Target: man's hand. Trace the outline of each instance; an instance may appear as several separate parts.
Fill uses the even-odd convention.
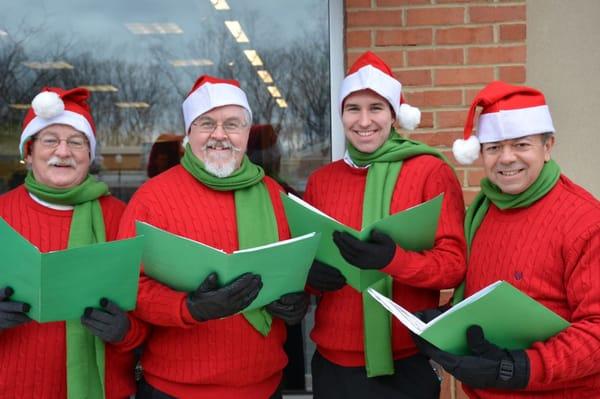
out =
[[[488,388],[513,390],[525,388],[529,380],[529,359],[523,350],[510,351],[502,349],[485,339],[483,330],[479,325],[469,326],[466,333],[468,346],[473,355],[459,356],[443,351],[416,335],[410,334],[421,352],[442,366],[446,371],[465,384],[473,388],[487,389]]]
[[[188,295],[187,302],[187,306],[193,318],[198,321],[204,321],[221,318],[233,315],[246,308],[257,296],[262,286],[262,282],[259,275],[248,273],[244,274],[229,284],[220,288],[218,286],[217,279],[217,275],[214,271],[203,281],[197,289]]]
[[[116,343],[122,341],[125,337],[130,327],[130,322],[126,312],[121,309],[117,304],[103,297],[100,301],[101,309],[93,308],[89,307],[85,309],[84,314],[81,318],[81,323],[94,335],[100,338],[105,342],[112,343]]]
[[[349,263],[362,269],[381,269],[388,265],[394,257],[396,249],[396,243],[386,234],[373,229],[369,241],[362,241],[345,232],[334,231],[333,236],[333,241],[337,246],[343,258]]]
[[[308,274],[307,282],[309,286],[319,291],[334,291],[343,288],[346,284],[346,280],[339,270],[315,259],[312,264]]]
[[[267,311],[273,316],[282,319],[287,325],[294,325],[298,323],[302,320],[308,309],[310,301],[309,295],[304,292],[297,292],[295,293],[289,293],[282,296],[277,300],[272,302],[266,306]]]
[[[30,309],[30,305],[22,302],[12,301],[8,298],[15,293],[11,287],[3,287],[0,291],[0,331],[18,326],[31,321],[31,320],[26,314]]]
[[[432,308],[420,311],[414,313],[415,316],[425,323],[428,323],[442,314],[447,310],[449,309],[449,306],[445,305],[440,307]]]

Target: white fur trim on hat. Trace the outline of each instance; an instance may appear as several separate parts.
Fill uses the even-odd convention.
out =
[[[35,96],[31,103],[34,113],[38,116],[45,119],[49,119],[54,117],[58,115],[63,112],[65,108],[64,103],[58,94],[54,92],[48,91],[43,91]]]
[[[452,151],[454,156],[459,163],[463,165],[467,165],[471,164],[478,159],[480,151],[480,143],[478,139],[475,135],[471,135],[467,140],[461,139],[457,139],[453,144]]]
[[[211,110],[217,107],[229,105],[237,105],[246,109],[250,115],[250,120],[252,120],[252,113],[245,93],[240,88],[230,84],[222,83],[210,83],[208,82],[203,84],[189,95],[184,101],[182,106],[185,126],[185,132],[188,133],[192,122],[198,117]]]
[[[555,132],[555,131],[547,104],[538,106],[508,110],[501,110],[497,112],[480,114],[478,121],[477,135],[481,143],[495,142],[523,137],[536,134]]]
[[[85,135],[89,141],[90,147],[90,158],[92,161],[95,157],[96,140],[91,126],[87,119],[82,115],[78,113],[67,110],[51,118],[43,118],[36,113],[36,117],[31,120],[26,126],[21,135],[19,148],[22,157],[24,157],[24,146],[30,137],[34,135],[46,127],[55,124],[61,124],[68,125],[79,131]]]
[[[421,119],[421,113],[418,108],[405,103],[401,103],[399,108],[398,117],[398,121],[400,126],[408,130],[413,130],[419,126]]]

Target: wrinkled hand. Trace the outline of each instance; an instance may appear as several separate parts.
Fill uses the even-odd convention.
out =
[[[315,259],[312,264],[308,274],[307,282],[309,286],[319,291],[334,291],[343,288],[346,284],[346,280],[339,270]]]
[[[121,309],[116,303],[104,298],[100,300],[101,309],[93,308],[89,307],[85,309],[84,314],[81,318],[81,322],[92,334],[109,343],[116,343],[122,341],[125,337],[130,327],[130,322],[126,312]]]
[[[193,318],[198,321],[204,321],[221,318],[233,315],[246,308],[257,296],[262,286],[261,276],[250,273],[244,274],[229,284],[220,288],[218,286],[217,279],[217,274],[213,272],[203,281],[197,289],[188,295],[187,302],[187,306]]]
[[[529,380],[529,359],[523,350],[510,351],[502,349],[485,339],[483,329],[475,324],[467,329],[467,342],[472,355],[459,356],[443,351],[416,335],[411,334],[416,345],[421,352],[442,366],[445,370],[456,378],[470,387],[484,389],[491,388],[512,390],[525,388]]]
[[[0,331],[18,326],[31,321],[31,320],[26,314],[30,309],[30,305],[22,302],[14,301],[9,300],[10,296],[14,294],[14,290],[10,287],[3,287],[0,291]]]
[[[308,309],[310,301],[309,295],[304,292],[297,292],[295,293],[289,293],[282,296],[277,300],[272,302],[266,306],[267,311],[273,316],[282,319],[287,325],[294,325],[298,323],[302,320]]]
[[[362,241],[345,232],[334,231],[333,236],[333,241],[337,246],[343,258],[349,263],[362,269],[380,269],[388,265],[393,258],[396,250],[396,243],[386,234],[373,229],[369,241]]]

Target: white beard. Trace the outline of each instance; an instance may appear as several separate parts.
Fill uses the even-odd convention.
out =
[[[213,139],[209,139],[209,141],[204,145],[202,149],[205,153],[205,156],[203,162],[207,171],[217,177],[222,178],[230,176],[237,168],[236,162],[235,153],[241,151],[240,149],[234,146],[227,140],[219,142]],[[218,146],[232,151],[228,155],[216,153],[209,154],[209,148]]]
[[[217,177],[222,178],[230,176],[236,169],[236,161],[232,156],[230,159],[224,162],[213,162],[209,160],[205,161],[204,164],[206,171]]]

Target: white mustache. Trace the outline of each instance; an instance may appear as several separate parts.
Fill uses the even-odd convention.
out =
[[[221,141],[210,138],[206,144],[202,147],[202,150],[207,150],[209,147],[225,149],[231,149],[234,151],[240,152],[241,150],[240,148],[233,146],[229,140],[223,140]]]
[[[47,162],[48,167],[49,166],[65,166],[76,167],[76,163],[74,159],[72,158],[62,159],[56,156],[52,156]]]

